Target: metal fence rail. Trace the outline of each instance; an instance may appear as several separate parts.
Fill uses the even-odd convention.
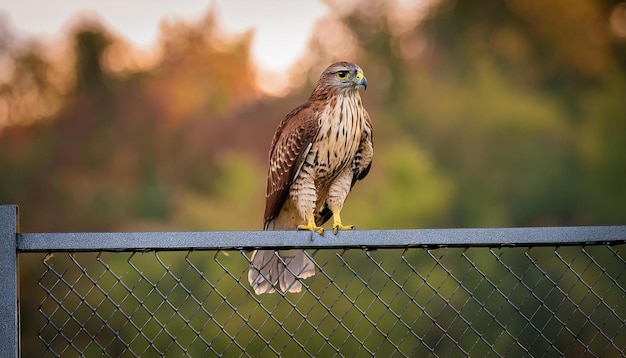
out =
[[[1,260],[11,256],[36,267],[20,277],[21,301],[34,301],[38,312],[28,312],[28,330],[22,325],[22,341],[29,343],[19,347],[19,319],[2,321],[1,356],[10,356],[21,349],[29,355],[58,356],[95,355],[131,357],[144,356],[451,356],[578,356],[617,357],[626,355],[626,226],[545,228],[354,231],[321,237],[304,232],[47,233],[17,233],[17,214],[14,206],[0,206],[0,238],[12,242],[2,243]],[[316,263],[316,276],[305,280],[302,293],[254,296],[248,284],[249,250],[256,248],[303,247]],[[8,272],[2,260],[2,318],[18,316],[17,293],[4,293],[12,274],[16,281],[18,264]],[[16,331],[13,342],[3,334]]]

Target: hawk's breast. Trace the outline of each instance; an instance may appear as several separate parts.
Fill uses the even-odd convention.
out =
[[[331,181],[344,169],[352,163],[358,149],[363,133],[365,125],[365,116],[362,109],[360,96],[356,95],[336,96],[330,104],[320,112],[319,119],[320,124],[318,134],[306,160],[314,169],[316,180],[326,185],[325,181]]]

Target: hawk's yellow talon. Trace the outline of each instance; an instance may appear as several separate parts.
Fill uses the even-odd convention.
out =
[[[353,225],[344,225],[342,224],[340,216],[338,212],[334,215],[334,218],[333,231],[336,236],[340,229],[341,230],[353,230],[357,228]]]
[[[304,230],[313,231],[319,233],[322,237],[324,234],[324,229],[321,227],[316,226],[314,222],[310,222],[309,224],[305,225],[300,225],[296,228],[299,230]]]
[[[336,236],[339,231],[340,230],[354,230],[357,228],[353,225],[349,225],[335,224],[333,227],[333,231]]]

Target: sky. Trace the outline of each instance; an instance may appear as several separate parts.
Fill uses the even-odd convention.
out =
[[[156,44],[159,32],[159,23],[164,19],[172,18],[193,21],[198,20],[209,11],[212,5],[216,6],[221,22],[222,29],[228,33],[237,34],[251,29],[255,30],[252,50],[255,61],[261,70],[278,72],[290,66],[303,54],[315,22],[329,13],[329,9],[318,0],[294,1],[267,0],[263,1],[234,0],[81,0],[0,0],[0,12],[8,18],[11,28],[21,36],[54,39],[63,34],[66,29],[74,23],[77,13],[97,17],[113,32],[129,41],[138,48],[147,50]]]

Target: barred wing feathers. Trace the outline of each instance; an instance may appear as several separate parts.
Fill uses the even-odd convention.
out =
[[[314,111],[306,103],[295,109],[285,117],[278,127],[273,138],[270,152],[265,211],[264,218],[264,228],[267,229],[268,223],[278,215],[289,193],[290,186],[297,177],[302,167],[319,129],[319,124]]]

